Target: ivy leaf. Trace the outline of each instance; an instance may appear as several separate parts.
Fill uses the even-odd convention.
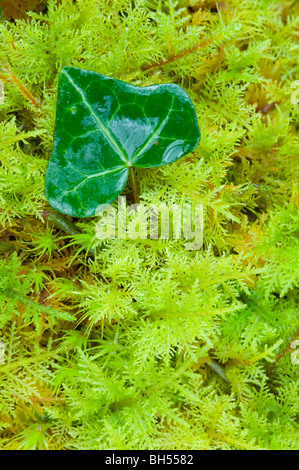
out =
[[[180,86],[173,84],[166,84],[143,87],[137,87],[118,80],[73,67],[66,67],[61,71],[59,85],[53,151],[49,161],[46,176],[46,194],[49,202],[57,211],[77,217],[86,217],[94,215],[107,205],[115,200],[125,186],[131,166],[139,168],[158,167],[175,161],[195,148],[200,140],[200,135],[195,110],[188,95]]]

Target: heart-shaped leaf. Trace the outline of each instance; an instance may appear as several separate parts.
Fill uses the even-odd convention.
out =
[[[50,204],[60,212],[78,217],[90,217],[117,198],[126,183],[130,167],[145,168],[161,166],[174,161],[193,150],[201,139],[195,111],[188,95],[180,86],[173,84],[166,84],[143,87],[139,87],[92,72],[66,66],[60,73],[53,151],[48,166],[46,176],[46,194]]]

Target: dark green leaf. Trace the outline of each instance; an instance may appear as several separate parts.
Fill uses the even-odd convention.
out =
[[[188,95],[179,85],[171,84],[139,87],[92,72],[66,66],[61,72],[59,86],[53,150],[46,173],[46,194],[51,205],[60,212],[78,217],[87,217],[95,214],[119,195],[126,183],[130,167],[145,168],[161,166],[174,161],[193,150],[200,140],[200,133],[197,122],[195,110]]]

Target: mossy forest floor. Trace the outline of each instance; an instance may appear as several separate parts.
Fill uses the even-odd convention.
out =
[[[109,449],[113,450],[174,449],[299,449],[299,244],[298,126],[299,78],[298,58],[299,4],[296,0],[148,0],[0,1],[0,42],[0,445],[2,449]],[[140,199],[143,204],[202,204],[204,216],[203,247],[199,250],[184,250],[184,240],[95,239],[96,217],[58,221],[50,215],[44,187],[45,171],[52,151],[59,70],[69,65],[90,70],[139,86],[176,82],[187,91],[195,107],[202,137],[197,149],[176,162],[159,168],[137,170]],[[123,193],[131,202],[132,190],[129,182]],[[96,256],[86,255],[91,247]]]

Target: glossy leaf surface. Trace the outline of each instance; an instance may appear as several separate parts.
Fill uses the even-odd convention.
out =
[[[200,133],[197,122],[195,110],[186,92],[178,85],[170,84],[139,87],[92,72],[72,67],[67,67],[62,70],[60,75],[53,149],[46,173],[46,194],[50,204],[58,211],[77,217],[87,217],[95,214],[105,206],[114,201],[121,192],[126,183],[130,167],[145,168],[161,166],[175,161],[195,148],[200,140]]]

